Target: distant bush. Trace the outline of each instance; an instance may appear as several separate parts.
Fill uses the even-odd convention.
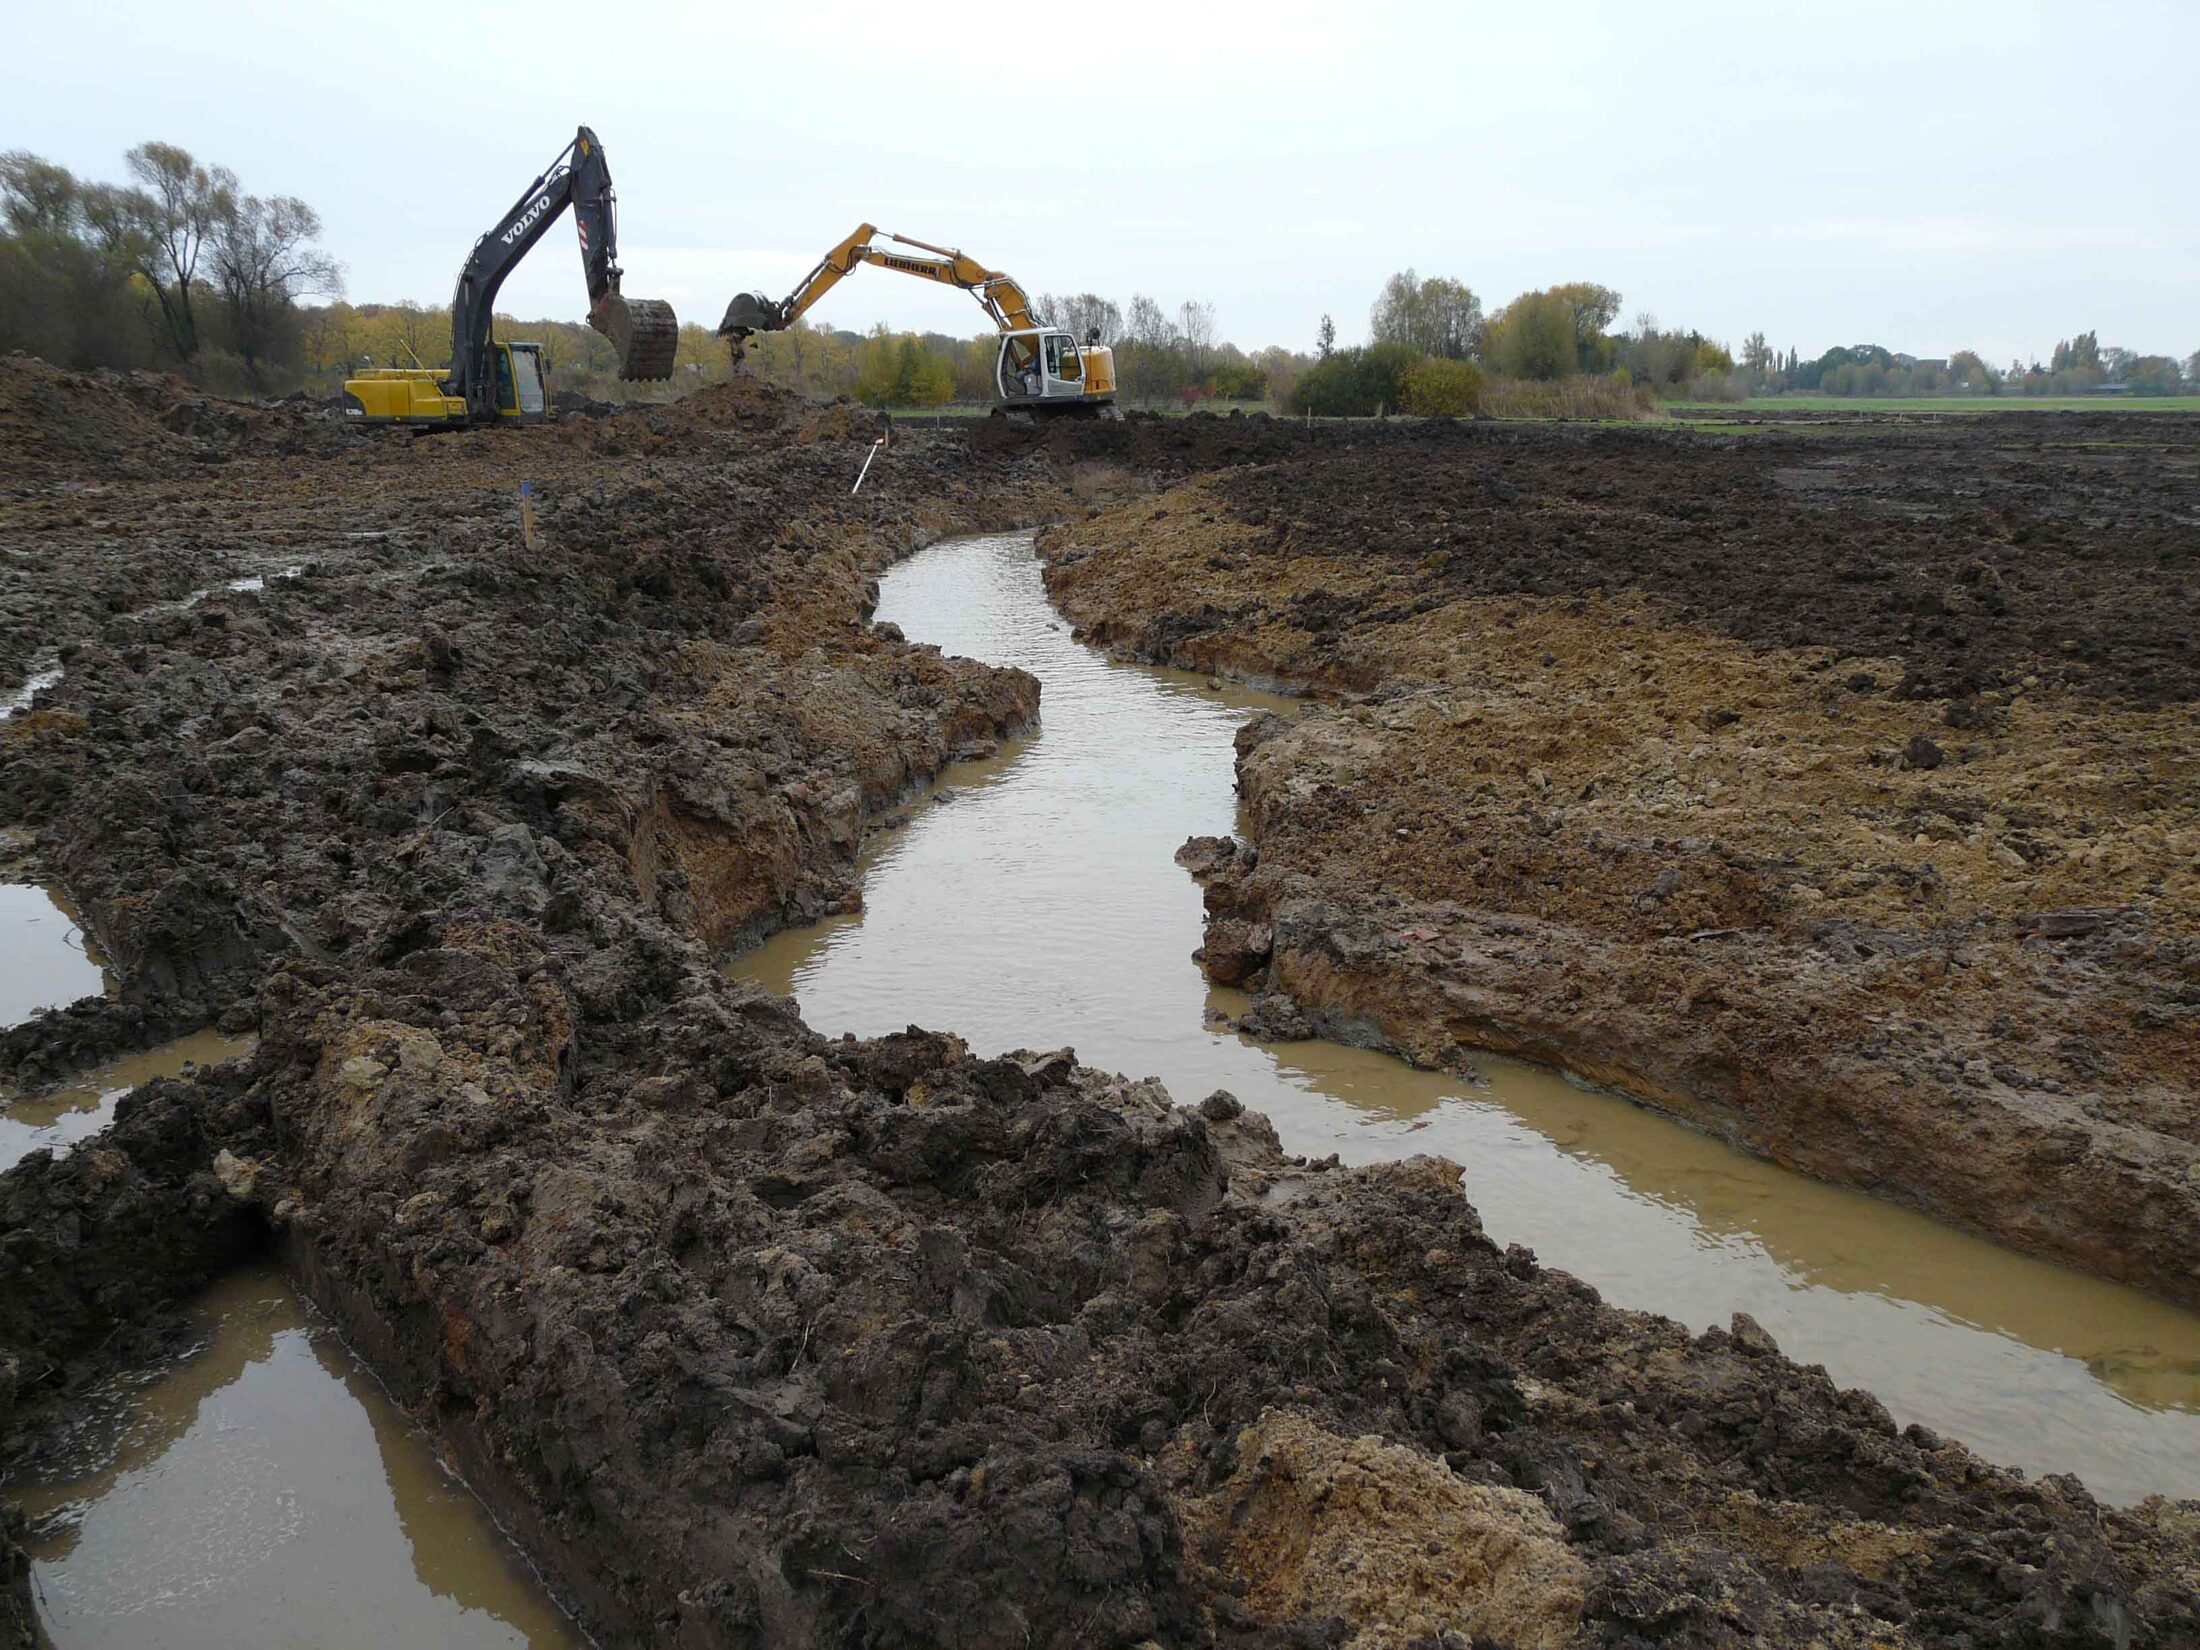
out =
[[[1338,351],[1304,371],[1292,385],[1285,407],[1291,413],[1330,417],[1365,417],[1403,409],[1405,376],[1422,359],[1408,346],[1389,342]]]
[[[1694,402],[1741,402],[1749,399],[1753,389],[1749,375],[1742,371],[1707,371],[1698,374],[1685,387],[1685,399]]]
[[[1484,382],[1480,369],[1469,361],[1430,358],[1415,362],[1404,373],[1401,388],[1401,402],[1404,412],[1418,416],[1451,417],[1472,416],[1479,408]]]
[[[1225,362],[1215,368],[1206,386],[1214,399],[1239,401],[1259,401],[1268,395],[1268,378],[1265,372],[1247,363]]]
[[[1556,380],[1494,380],[1483,387],[1480,404],[1483,414],[1496,417],[1601,419],[1620,420],[1649,419],[1662,416],[1656,393],[1649,385],[1620,382],[1617,376],[1578,375]]]

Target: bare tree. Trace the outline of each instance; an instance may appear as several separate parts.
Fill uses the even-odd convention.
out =
[[[1121,340],[1125,331],[1122,311],[1115,303],[1096,294],[1088,292],[1069,295],[1043,294],[1038,303],[1038,311],[1051,324],[1064,328],[1082,342],[1096,340],[1103,345],[1112,346]]]
[[[259,383],[263,364],[278,346],[280,329],[293,317],[296,301],[306,295],[334,297],[342,292],[341,271],[335,260],[314,245],[322,230],[315,210],[296,197],[231,196],[210,237],[212,269],[233,342],[253,382]]]
[[[1369,315],[1371,341],[1401,343],[1423,354],[1448,359],[1467,359],[1479,353],[1485,328],[1481,300],[1463,283],[1438,276],[1422,281],[1410,267],[1390,277]]]
[[[1774,358],[1765,336],[1760,330],[1749,334],[1744,343],[1742,355],[1743,362],[1756,384],[1762,385],[1770,376]]]
[[[1134,294],[1125,313],[1124,340],[1154,348],[1172,348],[1177,342],[1175,327],[1153,299],[1143,294]]]
[[[1213,354],[1216,338],[1216,313],[1213,304],[1187,299],[1180,306],[1178,313],[1178,333],[1189,365],[1195,373],[1205,367]]]
[[[201,259],[225,217],[233,210],[238,188],[236,176],[226,168],[200,166],[184,149],[164,143],[143,143],[126,152],[126,164],[141,186],[130,194],[144,239],[139,270],[154,291],[169,344],[180,361],[193,361],[201,345],[193,293]]]

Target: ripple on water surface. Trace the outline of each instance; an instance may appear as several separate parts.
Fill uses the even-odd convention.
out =
[[[1454,1158],[1488,1231],[1594,1283],[1618,1304],[1664,1312],[1699,1329],[1749,1311],[1797,1361],[1824,1363],[1838,1382],[1872,1389],[1896,1415],[1956,1435],[1989,1457],[2037,1471],[2073,1471],[2110,1498],[2200,1493],[2200,1318],[2132,1291],[2016,1255],[1866,1196],[1799,1177],[1557,1073],[1491,1057],[1480,1064],[1486,1087],[1331,1043],[1259,1045],[1213,1028],[1209,1016],[1244,999],[1210,989],[1189,957],[1201,940],[1201,894],[1172,858],[1185,836],[1235,830],[1234,730],[1259,707],[1294,711],[1290,700],[1206,685],[1184,673],[1117,664],[1074,642],[1046,599],[1027,538],[943,544],[884,577],[878,616],[951,653],[1030,670],[1044,683],[1041,728],[942,776],[950,796],[869,845],[862,912],[778,937],[731,967],[797,999],[819,1030],[876,1035],[917,1023],[962,1033],[978,1051],[1073,1045],[1089,1064],[1162,1079],[1181,1102],[1223,1086],[1273,1118],[1291,1151],[1361,1162],[1427,1152]]]
[[[395,1645],[574,1650],[586,1643],[471,1495],[441,1470],[427,1436],[409,1422],[272,1270],[253,1269],[217,1283],[195,1314],[204,1345],[150,1382],[108,1393],[106,1410],[72,1440],[72,1458],[47,1464],[8,1486],[33,1521],[28,1541],[42,1622],[57,1650],[160,1646],[167,1650],[228,1650],[247,1645],[311,1645],[331,1650],[380,1650]]]

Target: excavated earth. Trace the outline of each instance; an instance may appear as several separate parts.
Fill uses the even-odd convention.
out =
[[[939,1032],[831,1041],[715,965],[726,946],[848,903],[861,836],[915,784],[1036,713],[1034,681],[915,646],[865,619],[878,571],[940,534],[1069,520],[1094,567],[1156,534],[1155,589],[1198,511],[1217,613],[1275,532],[1245,517],[1297,467],[1426,462],[1432,488],[1511,459],[1566,470],[1596,450],[1547,435],[1353,438],[1214,419],[1032,435],[992,428],[897,437],[858,497],[847,493],[877,420],[740,386],[661,410],[413,441],[0,361],[2,671],[54,654],[63,674],[0,728],[0,805],[20,866],[71,891],[124,987],[9,1034],[0,1059],[31,1082],[187,1023],[257,1030],[249,1058],[138,1090],[103,1137],[0,1175],[0,1428],[13,1461],[36,1460],[93,1381],[157,1350],[178,1306],[222,1268],[268,1248],[425,1424],[602,1643],[695,1646],[2175,1645],[2200,1638],[2200,1506],[2100,1507],[2071,1479],[2023,1480],[1788,1361],[1748,1318],[1695,1337],[1490,1243],[1440,1160],[1350,1170],[1287,1159],[1258,1115],[1079,1066],[1070,1051],[974,1051]],[[1450,686],[1435,682],[1259,738],[1247,773],[1328,727],[1341,752]],[[21,1559],[0,1540],[0,1643],[30,1642]],[[1841,689],[1820,713],[1840,725],[1929,703]],[[2087,969],[2172,968],[2119,959],[2123,924],[2079,940]],[[147,410],[174,438],[118,458],[107,438]],[[1266,600],[1289,603],[1310,551],[1259,564]],[[1292,841],[1283,778],[1254,792],[1264,831]],[[1361,887],[1335,880],[1305,900],[1363,925]],[[1340,648],[1360,616],[1342,559],[1330,575]],[[1639,647],[1667,623],[1647,591],[1622,597]],[[1492,600],[1462,570],[1422,618]],[[535,543],[520,525],[519,483],[534,483]]]
[[[1050,588],[1090,637],[1130,654],[1318,689],[1307,715],[1247,728],[1239,748],[1251,843],[1201,843],[1186,856],[1208,885],[1208,972],[1268,992],[1251,1024],[1381,1034],[1417,1061],[1444,1066],[1490,1047],[1560,1063],[1775,1159],[2191,1305],[2200,1294],[2200,583],[2200,420],[1998,416],[1726,437],[1526,426],[1424,431],[1201,478],[1053,533]]]

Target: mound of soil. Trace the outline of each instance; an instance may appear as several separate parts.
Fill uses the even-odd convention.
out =
[[[0,358],[0,468],[19,482],[99,482],[117,478],[150,479],[189,474],[199,467],[247,456],[326,456],[340,451],[354,436],[338,419],[306,403],[281,403],[266,407],[222,400],[197,390],[177,375],[140,372],[73,372],[22,354]]]

